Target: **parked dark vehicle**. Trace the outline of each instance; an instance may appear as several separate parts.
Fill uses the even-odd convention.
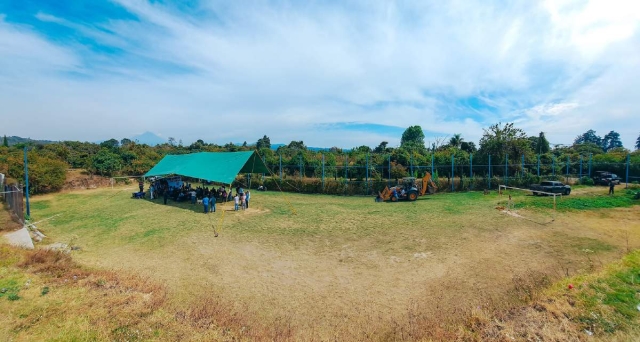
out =
[[[615,185],[619,185],[621,182],[621,180],[617,175],[607,171],[597,171],[593,177],[592,177],[594,181],[594,184],[599,185],[608,185],[611,180]]]
[[[560,182],[556,181],[544,181],[539,184],[534,184],[530,186],[530,188],[535,196],[542,194],[539,192],[552,193],[557,193],[565,195],[569,195],[571,191],[571,187]]]

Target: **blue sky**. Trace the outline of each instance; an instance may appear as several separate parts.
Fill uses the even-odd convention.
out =
[[[430,143],[460,133],[468,141],[478,141],[484,128],[497,122],[513,122],[533,136],[543,130],[552,143],[570,144],[575,136],[593,128],[601,136],[612,130],[618,131],[629,148],[640,133],[640,114],[640,5],[637,1],[589,0],[525,1],[286,1],[180,1],[108,0],[77,1],[63,0],[10,0],[0,2],[0,100],[5,134],[44,139],[96,140],[129,137],[148,131],[189,142],[199,139],[220,143],[256,140],[266,134],[274,143],[304,140],[307,145],[330,147],[375,146],[384,140],[396,146],[405,127],[421,124]]]

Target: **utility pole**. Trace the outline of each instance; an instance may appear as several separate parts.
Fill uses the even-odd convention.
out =
[[[628,153],[626,163],[626,187],[624,188],[628,188],[629,178],[629,172],[630,160],[630,156]]]
[[[488,162],[488,188],[490,191],[491,187],[491,155],[489,155]]]
[[[369,183],[369,153],[367,153],[366,156],[366,176],[365,180],[366,184],[366,195],[368,195]]]
[[[508,154],[506,154],[505,159],[505,173],[504,177],[505,179],[505,185],[508,185]]]
[[[389,155],[388,158],[388,186],[390,186],[391,176],[391,160],[390,162],[391,155]]]
[[[454,156],[452,153],[451,158],[451,190],[453,193],[454,189]]]
[[[29,185],[28,168],[27,147],[26,145],[24,148],[24,158],[25,178],[25,185],[26,189],[25,193],[26,199],[26,213],[29,218],[30,218],[30,212],[29,191]]]
[[[322,188],[324,192],[325,186],[325,157],[323,152],[322,155]]]

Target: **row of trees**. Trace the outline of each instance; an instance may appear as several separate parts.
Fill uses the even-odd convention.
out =
[[[462,167],[469,164],[472,155],[475,174],[484,175],[491,157],[493,165],[504,164],[507,157],[509,166],[508,174],[532,172],[521,168],[521,157],[525,158],[527,164],[536,163],[539,157],[545,168],[555,160],[562,162],[568,158],[574,161],[590,155],[594,163],[623,163],[630,152],[632,164],[640,166],[640,151],[631,152],[623,148],[618,133],[611,131],[601,139],[592,129],[576,137],[573,145],[551,147],[543,132],[536,136],[527,136],[525,132],[511,123],[504,124],[498,123],[485,129],[478,146],[465,140],[460,134],[455,134],[447,140],[440,139],[426,147],[424,133],[420,126],[409,126],[401,136],[400,147],[392,148],[385,140],[373,148],[365,145],[346,150],[335,147],[321,151],[308,149],[303,141],[293,141],[274,150],[269,137],[265,135],[253,144],[245,143],[239,146],[232,143],[223,145],[209,144],[200,139],[186,147],[172,139],[161,145],[150,146],[126,139],[110,139],[99,144],[86,142],[66,141],[47,144],[30,144],[28,153],[30,181],[33,192],[58,191],[64,183],[66,168],[84,169],[91,173],[106,176],[136,176],[144,174],[166,154],[181,154],[206,151],[210,152],[258,150],[275,174],[287,177],[320,177],[324,169],[325,177],[356,179],[372,179],[399,178],[409,175],[412,165],[431,165],[433,159],[434,164],[443,166],[440,172],[444,177],[450,170],[451,158],[460,168],[455,174],[470,173]],[[24,173],[22,150],[24,143],[11,146],[0,146],[0,171],[15,179],[22,179]],[[496,176],[504,173],[502,168],[497,168],[491,173]],[[640,136],[635,146],[640,149]]]

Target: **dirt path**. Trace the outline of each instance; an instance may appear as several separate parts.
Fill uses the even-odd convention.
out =
[[[29,249],[33,249],[34,245],[29,233],[28,229],[25,227],[14,232],[3,234],[8,243],[14,246],[21,247]]]

